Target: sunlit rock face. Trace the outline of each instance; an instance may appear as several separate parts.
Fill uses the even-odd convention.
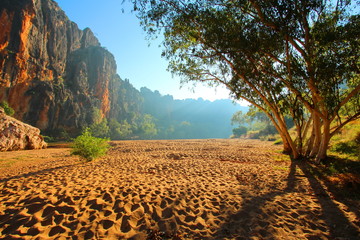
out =
[[[53,132],[59,129],[73,130],[91,122],[91,111],[95,108],[100,109],[102,117],[109,117],[116,101],[116,89],[110,87],[118,86],[115,82],[120,79],[116,74],[116,63],[112,54],[100,46],[99,42],[90,29],[80,30],[76,24],[70,21],[54,0],[0,0],[0,101],[8,101],[9,105],[15,110],[15,117],[21,120],[39,128],[45,132]]]
[[[21,122],[16,119],[6,115],[3,109],[0,107],[0,151],[11,151],[16,150],[35,149],[39,149],[46,148],[47,144],[45,143],[43,138],[40,134],[40,130],[27,124]]]

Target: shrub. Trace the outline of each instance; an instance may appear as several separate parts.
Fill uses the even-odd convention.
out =
[[[43,137],[44,141],[48,143],[51,142],[55,142],[55,141],[54,137],[48,136],[43,135]]]
[[[105,139],[93,137],[90,132],[89,128],[86,128],[82,134],[75,139],[73,144],[72,147],[73,148],[71,154],[74,155],[78,155],[82,158],[87,161],[91,161],[94,159],[102,156],[105,155],[109,148],[110,147],[108,143],[109,139]]]
[[[7,115],[11,116],[14,115],[15,112],[13,108],[10,107],[6,101],[2,101],[0,104],[0,107],[2,107]]]
[[[236,137],[241,137],[239,136],[244,135],[246,134],[248,130],[247,128],[243,126],[240,126],[237,128],[232,129],[233,135]]]

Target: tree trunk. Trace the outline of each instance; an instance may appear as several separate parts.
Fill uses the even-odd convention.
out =
[[[296,141],[297,149],[298,152],[301,156],[303,153],[303,142],[302,129],[300,125],[301,124],[296,124],[297,137],[297,143]]]
[[[313,128],[312,131],[312,132],[306,144],[307,144],[307,148],[306,151],[305,156],[310,157],[310,155],[314,145],[315,136],[315,132]]]
[[[282,137],[283,145],[283,153],[287,154],[291,154],[292,152],[291,146],[288,142],[288,141],[285,136],[281,133],[280,132],[281,139]]]
[[[314,135],[315,133],[313,144],[309,157],[316,157],[319,151],[320,146],[321,142],[321,123],[320,118],[316,113],[312,113],[314,114],[313,121],[313,125]]]
[[[330,140],[330,123],[332,123],[328,120],[324,120],[323,125],[324,127],[322,136],[321,140],[321,144],[318,152],[316,156],[316,163],[320,163],[320,161],[326,159],[327,155],[327,151]]]
[[[290,154],[292,159],[298,159],[300,156],[296,145],[292,139],[289,133],[286,125],[285,122],[281,122],[279,125],[279,131],[281,138],[282,136],[284,151],[285,153]]]

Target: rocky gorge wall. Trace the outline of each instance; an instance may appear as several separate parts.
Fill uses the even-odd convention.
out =
[[[100,109],[102,117],[110,117],[118,100],[117,89],[113,86],[121,86],[116,82],[121,79],[116,74],[116,63],[112,54],[103,48],[90,29],[80,30],[76,24],[70,20],[55,2],[51,0],[1,0],[0,6],[0,101],[7,101],[14,110],[16,118],[39,128],[47,134],[62,129],[72,131],[92,122],[92,110],[96,108]]]

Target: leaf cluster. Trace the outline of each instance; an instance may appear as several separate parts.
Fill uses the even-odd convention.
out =
[[[6,101],[2,101],[0,104],[0,107],[4,109],[5,113],[6,114],[10,116],[13,116],[15,112],[13,108],[12,109]]]
[[[97,138],[92,136],[89,128],[85,129],[83,133],[75,139],[72,145],[72,149],[71,154],[73,155],[77,155],[84,159],[86,161],[91,161],[97,158],[105,155],[110,147],[108,143],[109,139]]]

